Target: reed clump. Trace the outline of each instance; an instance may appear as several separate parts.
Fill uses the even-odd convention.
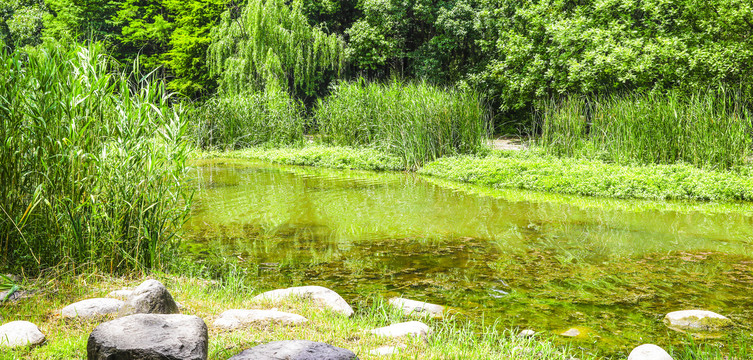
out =
[[[187,151],[184,136],[187,126],[180,118],[180,108],[169,107],[170,96],[162,83],[135,71],[126,73],[105,53],[102,44],[91,42],[85,45],[67,44],[46,44],[28,51],[0,52],[0,218],[0,266],[15,271],[33,272],[52,266],[67,264],[115,273],[158,266],[176,243],[176,232],[182,225],[189,211],[191,192],[182,184]]]
[[[416,168],[426,162],[446,155],[476,153],[485,149],[488,131],[488,110],[478,93],[471,91],[439,88],[424,82],[407,83],[395,80],[382,84],[361,79],[353,82],[341,82],[335,86],[332,94],[324,100],[320,100],[315,111],[314,118],[323,142],[343,146],[368,146],[397,156],[403,160],[406,168]]]
[[[595,157],[619,163],[671,164],[681,162],[703,167],[729,169],[743,164],[751,153],[751,122],[753,118],[740,95],[720,90],[712,90],[689,94],[673,91],[666,94],[640,94],[618,95],[590,99],[578,98],[566,98],[539,103],[541,132],[541,144],[548,152],[559,155]]]

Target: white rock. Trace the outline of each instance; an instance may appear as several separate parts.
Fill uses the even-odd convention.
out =
[[[580,335],[581,334],[580,330],[579,330],[575,328],[571,328],[564,332],[559,335],[570,337],[576,337]]]
[[[527,329],[523,329],[518,335],[518,337],[524,338],[527,337],[531,337],[535,335],[537,333],[533,330]]]
[[[400,310],[407,315],[416,315],[420,316],[427,315],[436,318],[440,318],[443,316],[444,306],[413,300],[395,297],[388,300],[390,305]]]
[[[633,349],[629,355],[628,360],[673,360],[671,356],[663,349],[657,345],[649,344],[643,344]]]
[[[255,324],[264,325],[274,323],[285,325],[297,325],[305,323],[308,321],[305,317],[295,314],[272,310],[252,310],[235,309],[229,310],[222,313],[219,318],[215,320],[214,327],[225,329],[234,329],[244,327]]]
[[[734,325],[731,320],[724,316],[710,311],[702,310],[685,310],[668,313],[663,320],[667,326],[672,329],[682,331],[688,330],[693,331],[718,331]]]
[[[81,318],[90,318],[118,312],[123,305],[124,301],[108,298],[94,298],[80,301],[69,305],[65,307],[61,310],[61,314],[63,317],[72,318],[76,317]]]
[[[133,290],[125,289],[122,289],[118,290],[114,290],[107,294],[107,297],[112,298],[118,299],[125,300],[133,293]]]
[[[319,286],[303,286],[269,291],[256,296],[251,300],[277,300],[293,296],[306,299],[310,299],[317,306],[328,308],[336,312],[346,316],[351,316],[354,312],[353,310],[341,296],[335,292],[327,288]]]
[[[375,349],[370,350],[369,353],[371,355],[380,356],[384,356],[391,355],[397,352],[402,349],[404,349],[408,346],[402,344],[398,346],[382,346]]]
[[[36,325],[27,321],[13,321],[0,326],[0,347],[16,347],[40,344],[45,340],[45,337]]]
[[[371,330],[369,332],[375,335],[396,338],[406,336],[414,336],[419,337],[428,335],[429,331],[429,327],[424,323],[417,321],[411,321],[391,325]]]

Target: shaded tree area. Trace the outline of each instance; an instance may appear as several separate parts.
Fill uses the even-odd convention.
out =
[[[392,77],[421,78],[440,85],[469,86],[483,92],[497,108],[509,114],[527,110],[538,99],[565,94],[589,95],[631,91],[660,92],[670,89],[694,89],[724,86],[750,94],[753,90],[753,4],[744,0],[722,0],[710,2],[698,0],[461,0],[304,0],[279,2],[303,15],[311,27],[322,34],[341,38],[345,45],[342,67],[335,75],[314,71],[307,74],[316,78],[292,80],[307,84],[297,95],[309,98],[323,96],[334,79],[361,76],[378,80]],[[214,40],[211,29],[223,25],[222,12],[240,28],[264,27],[265,17],[240,18],[249,2],[230,0],[7,0],[0,8],[0,37],[8,48],[37,45],[44,38],[93,38],[104,41],[116,57],[126,62],[137,58],[145,69],[160,66],[172,89],[195,98],[215,94],[221,74],[209,70],[207,51]],[[239,21],[256,21],[260,24],[240,24]]]

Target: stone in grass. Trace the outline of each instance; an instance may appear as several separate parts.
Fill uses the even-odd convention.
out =
[[[588,337],[591,330],[587,328],[583,327],[573,327],[559,334],[562,336],[576,338],[586,338]]]
[[[260,345],[244,351],[232,357],[228,360],[279,360],[283,359],[288,360],[356,360],[358,359],[352,351],[323,343],[304,340],[283,340]]]
[[[380,336],[395,338],[406,336],[412,336],[419,337],[428,335],[430,330],[427,324],[417,321],[409,321],[411,322],[406,322],[394,324],[388,326],[375,329],[369,330],[370,333]]]
[[[402,349],[404,349],[408,346],[401,344],[397,346],[383,346],[370,350],[369,353],[370,355],[381,356],[386,356],[391,355],[396,353]]]
[[[161,282],[151,279],[144,282],[134,289],[119,312],[121,316],[135,314],[174,314],[179,312],[178,306],[169,292]]]
[[[97,317],[113,313],[117,313],[123,305],[123,301],[117,299],[103,298],[95,298],[80,301],[69,305],[65,307],[61,310],[61,316],[68,318],[83,318],[85,319]]]
[[[732,321],[724,316],[710,311],[702,310],[682,310],[668,313],[664,318],[664,323],[671,329],[683,332],[710,332],[708,333],[720,332],[728,328],[733,326]]]
[[[628,357],[628,360],[673,360],[671,356],[663,349],[657,345],[649,344],[644,344],[637,347],[631,351]]]
[[[133,292],[133,290],[127,289],[119,289],[121,290],[116,290],[112,291],[106,295],[109,298],[113,298],[117,299],[126,300]]]
[[[13,321],[0,326],[0,348],[4,347],[11,348],[26,346],[36,345],[44,342],[45,336],[34,323],[26,321]]]
[[[297,297],[311,300],[315,305],[330,309],[345,316],[351,316],[354,312],[350,305],[337,293],[327,288],[319,286],[303,286],[269,291],[256,296],[252,300],[258,301],[261,300],[278,300],[290,297]]]
[[[266,325],[270,324],[293,325],[299,325],[309,321],[304,317],[296,314],[272,310],[253,310],[233,309],[223,312],[214,323],[214,327],[228,330],[245,327],[252,325]]]
[[[407,315],[429,316],[433,318],[439,318],[443,317],[444,307],[439,305],[413,300],[403,298],[393,297],[388,302],[391,306],[400,310]]]
[[[533,330],[529,329],[525,329],[519,332],[518,337],[523,338],[532,337],[536,335],[536,332]],[[576,331],[578,330],[576,329],[575,329]]]
[[[183,359],[188,360],[207,360],[208,342],[207,326],[201,318],[194,316],[175,314],[135,314],[100,324],[90,334],[87,345],[88,360],[123,359],[169,360]]]

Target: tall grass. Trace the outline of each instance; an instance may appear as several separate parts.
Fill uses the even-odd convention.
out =
[[[237,149],[265,144],[282,145],[297,143],[302,141],[304,128],[303,107],[283,90],[271,84],[263,91],[249,94],[221,95],[212,98],[201,104],[190,106],[187,112],[187,117],[192,129],[192,138],[196,143],[197,147],[204,149]]]
[[[103,271],[116,272],[159,265],[176,239],[176,232],[186,218],[190,204],[190,192],[181,184],[187,151],[183,138],[186,128],[177,109],[171,108],[163,83],[135,73],[116,72],[116,65],[97,42],[84,45],[44,45],[28,52],[0,53],[0,203],[0,267],[28,271],[63,264],[87,265]]]
[[[597,98],[587,101],[577,98],[539,103],[542,131],[541,143],[549,152],[567,155],[594,155],[604,159],[621,163],[631,162],[669,164],[680,162],[689,163],[699,167],[730,168],[742,164],[751,153],[751,122],[753,118],[739,95],[719,90],[687,94],[673,91],[666,94],[632,94]]]
[[[314,119],[319,128],[321,139],[327,143],[350,146],[370,146],[400,157],[408,168],[417,167],[426,162],[447,155],[477,152],[485,147],[488,130],[488,111],[479,95],[474,92],[440,88],[424,82],[406,83],[395,80],[385,84],[367,82],[362,79],[354,82],[342,82],[336,86],[332,95],[319,102],[315,112]]]

